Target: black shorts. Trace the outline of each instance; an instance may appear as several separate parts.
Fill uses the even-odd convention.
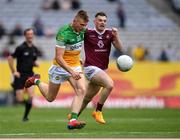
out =
[[[14,79],[14,83],[13,81],[12,86],[14,90],[23,89],[24,87],[25,81],[30,77],[34,75],[34,73],[25,74],[21,73],[19,74],[21,75],[20,78],[15,77]]]

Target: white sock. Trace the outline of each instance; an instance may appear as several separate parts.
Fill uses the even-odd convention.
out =
[[[36,82],[40,79],[35,79],[34,82],[36,85]]]

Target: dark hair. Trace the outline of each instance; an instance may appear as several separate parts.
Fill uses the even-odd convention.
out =
[[[97,13],[96,13],[95,17],[102,16],[108,17],[107,16],[104,12],[99,12]]]
[[[32,28],[27,28],[26,30],[25,28],[23,35],[24,33],[24,37],[28,31],[32,30],[34,33],[34,29]]]
[[[75,18],[79,18],[83,19],[83,20],[88,22],[89,20],[89,18],[87,12],[83,10],[79,10],[75,17]]]

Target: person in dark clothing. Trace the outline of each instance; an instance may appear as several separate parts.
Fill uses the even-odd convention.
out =
[[[34,75],[33,68],[35,66],[39,66],[37,62],[38,53],[38,49],[37,48],[33,43],[34,32],[32,28],[29,28],[24,31],[24,33],[25,41],[15,49],[15,50],[12,54],[8,56],[7,60],[12,74],[14,77],[14,81],[12,84],[14,90],[16,95],[16,100],[21,103],[25,104],[25,110],[24,115],[22,120],[25,122],[26,121],[28,121],[28,116],[32,106],[32,100],[34,92],[34,88],[33,86],[27,89],[24,89],[24,85],[26,80],[31,76]],[[14,68],[14,59],[18,60],[17,61],[16,68]],[[26,92],[27,92],[28,98],[25,99],[24,95],[25,93]]]
[[[169,60],[166,50],[163,48],[161,52],[159,57],[159,61],[161,61],[165,62],[169,61]]]
[[[74,10],[80,9],[81,5],[80,1],[78,0],[72,0],[71,3],[72,6],[71,9]]]
[[[126,27],[126,17],[123,5],[123,3],[119,2],[118,5],[116,13],[119,21],[119,27],[124,28]]]
[[[35,17],[35,19],[32,26],[34,27],[36,34],[36,36],[43,36],[44,34],[44,24],[41,19],[42,18],[38,16],[36,19]]]
[[[52,3],[52,9],[55,10],[60,10],[61,7],[59,1],[58,0],[54,0]]]
[[[11,34],[15,36],[23,36],[23,30],[21,24],[16,24]]]
[[[0,22],[0,40],[5,34],[6,36],[6,30],[2,22]]]

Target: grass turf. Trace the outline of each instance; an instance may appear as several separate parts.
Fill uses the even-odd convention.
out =
[[[97,124],[91,116],[92,109],[86,109],[82,114],[79,119],[85,120],[87,124],[86,127],[80,130],[68,130],[66,127],[68,122],[66,118],[69,109],[57,108],[34,108],[31,112],[29,118],[31,119],[25,123],[21,121],[23,112],[23,107],[17,106],[19,107],[0,107],[0,138],[122,138],[169,138],[180,137],[180,109],[104,109],[104,117],[108,124],[103,125]]]

